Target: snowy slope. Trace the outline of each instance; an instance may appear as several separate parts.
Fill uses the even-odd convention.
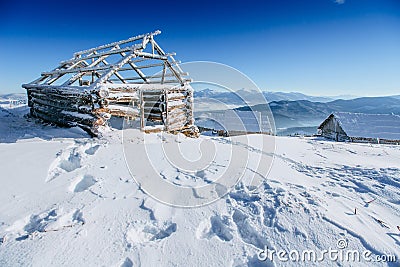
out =
[[[338,240],[345,239],[349,249],[360,251],[370,250],[373,256],[384,254],[400,256],[400,232],[396,227],[400,222],[400,146],[336,143],[313,138],[275,137],[276,147],[272,168],[256,191],[240,183],[221,199],[211,204],[196,208],[176,208],[161,203],[144,193],[129,172],[124,158],[121,130],[106,130],[102,139],[91,139],[78,129],[65,129],[42,125],[23,117],[24,110],[0,110],[0,185],[0,266],[237,266],[398,266],[399,263],[355,262],[281,262],[276,258],[272,261],[260,261],[257,256],[266,246],[278,250],[322,250],[336,247]],[[249,144],[244,144],[239,137],[231,139],[200,136],[222,150],[238,146],[255,157],[264,153],[259,147],[260,135],[251,135]],[[155,134],[145,135],[136,130],[130,130],[131,143],[140,148],[146,141],[179,142],[197,149],[199,140],[180,136]],[[166,180],[184,182],[185,178],[180,172],[165,170],[163,174]],[[133,172],[136,178],[148,176],[148,171],[138,162]],[[214,159],[215,172],[222,170],[226,164],[224,154]],[[206,177],[212,177],[212,173],[199,173],[191,182],[207,184]],[[160,158],[158,164],[162,167],[167,159]]]

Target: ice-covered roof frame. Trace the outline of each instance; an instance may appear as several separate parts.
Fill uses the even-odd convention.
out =
[[[115,83],[130,84],[128,83],[160,84],[169,83],[183,85],[191,80],[187,78],[188,74],[182,71],[174,57],[175,53],[165,53],[155,40],[154,37],[162,32],[158,30],[153,32],[136,36],[130,38],[89,49],[76,52],[71,59],[60,62],[58,67],[50,71],[42,72],[41,77],[28,84],[35,87],[60,86],[94,86],[98,84]]]

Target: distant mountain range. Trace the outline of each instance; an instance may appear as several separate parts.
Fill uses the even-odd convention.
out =
[[[237,91],[237,93],[233,92],[221,91],[217,91],[206,88],[207,89],[199,90],[194,92],[194,96],[196,100],[201,102],[203,98],[209,99],[211,98],[232,105],[244,105],[243,101],[240,96],[246,95],[246,100],[251,103],[245,103],[248,105],[253,105],[261,103],[277,101],[282,101],[286,100],[289,101],[306,100],[314,102],[329,102],[338,99],[352,99],[357,97],[349,95],[333,96],[312,96],[296,92],[274,92],[262,91],[262,95],[264,96],[265,100],[260,98],[260,92],[256,91],[249,91],[242,89]]]
[[[283,92],[268,92],[264,91],[263,94],[265,98],[268,102],[289,100],[288,101],[306,100],[314,102],[328,102],[336,99],[337,98],[331,97],[327,97],[311,96],[300,93],[294,92],[287,93]]]
[[[316,126],[320,124],[331,112],[349,112],[358,113],[381,114],[400,114],[400,97],[363,97],[349,100],[343,100],[341,99],[323,103],[324,102],[312,102],[307,100],[287,101],[273,101],[268,104],[273,114],[277,128],[305,127]],[[266,104],[261,104],[257,105],[241,107],[236,110],[247,110],[260,111],[262,112],[267,110]]]
[[[26,93],[10,93],[6,94],[0,94],[0,100],[10,100],[8,99],[15,100],[22,100],[27,98],[27,97]]]
[[[11,93],[7,94],[0,94],[0,106],[7,105],[17,105],[26,104],[27,102],[27,96],[26,94],[18,93]]]
[[[209,89],[194,92],[195,100],[195,114],[198,115],[204,112],[211,112],[222,109],[223,105],[214,104],[213,101],[228,104],[229,108],[240,110],[251,110],[264,112],[267,110],[266,101],[273,114],[278,133],[284,134],[288,134],[296,132],[315,133],[317,127],[331,112],[348,112],[378,114],[400,114],[400,95],[380,97],[362,97],[358,98],[350,96],[343,96],[327,97],[311,96],[300,93],[293,92],[289,93],[277,92],[261,92],[265,99],[264,101],[259,92],[253,91],[239,90],[238,93],[214,91]],[[240,95],[246,95],[247,104],[242,100]]]

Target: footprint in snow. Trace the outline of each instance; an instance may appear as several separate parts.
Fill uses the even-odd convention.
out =
[[[77,150],[77,147],[73,147],[71,148],[67,148],[66,150],[62,150],[56,154],[56,158],[52,163],[49,168],[47,177],[46,178],[46,182],[48,182],[54,179],[64,172],[71,172],[81,167],[81,156]]]
[[[71,150],[66,157],[64,155],[61,159],[58,165],[60,168],[67,172],[71,172],[81,167],[81,156],[79,152],[78,152],[76,148],[75,148]]]
[[[122,263],[121,263],[120,267],[133,267],[133,263],[131,259],[128,257],[127,258],[126,257]]]
[[[90,143],[84,143],[86,142],[81,143],[77,142],[76,144],[69,147],[64,150],[59,151],[56,156],[56,158],[50,166],[48,172],[47,178],[46,179],[46,183],[54,179],[64,172],[71,172],[82,167],[82,163],[83,159],[89,155],[93,156],[100,147],[100,145],[94,145]]]
[[[248,215],[245,214],[238,209],[233,212],[232,218],[237,227],[237,230],[242,240],[246,243],[252,245],[257,248],[262,249],[267,245],[267,246],[271,246],[268,241],[266,237],[264,237],[260,231],[256,230],[256,229],[252,224],[248,218]]]
[[[164,222],[164,224],[160,226],[154,221],[140,221],[133,223],[126,233],[126,240],[129,248],[133,245],[144,245],[151,242],[155,242],[160,241],[170,236],[177,231],[177,224],[170,222]]]
[[[92,186],[97,183],[97,181],[92,175],[86,174],[87,175],[79,176],[72,181],[69,187],[69,191],[77,193],[78,192],[82,192],[88,189]]]
[[[73,227],[77,225],[83,225],[85,222],[82,211],[79,209],[72,210],[66,213],[63,209],[52,209],[38,214],[33,214],[15,222],[15,223],[5,230],[11,235],[16,235],[15,241],[22,241],[27,239],[39,233],[52,232],[60,231],[67,228]]]
[[[86,149],[85,152],[86,154],[90,155],[94,155],[99,148],[100,148],[100,145],[94,145],[96,146],[92,146]]]
[[[196,231],[196,237],[199,239],[210,239],[215,236],[217,237],[222,241],[230,241],[233,239],[232,228],[232,223],[229,217],[227,216],[223,216],[221,217],[217,215],[213,215],[209,220],[202,221],[199,225]]]

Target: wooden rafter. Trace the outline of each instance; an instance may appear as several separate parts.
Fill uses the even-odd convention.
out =
[[[136,63],[134,63],[130,61],[128,61],[128,63],[132,69],[133,70],[139,75],[141,79],[143,79],[146,84],[148,80],[144,73],[139,69],[138,68],[135,64]],[[122,52],[120,54],[124,57],[126,57],[126,53]]]
[[[89,49],[81,51],[74,53],[74,55],[75,57],[80,55],[89,53],[96,50],[100,50],[105,49],[116,46],[117,45],[121,45],[127,43],[132,42],[145,38],[145,37],[150,35],[152,36],[157,35],[161,33],[162,32],[158,30],[151,33],[139,35],[129,38],[125,40],[119,41],[104,45]]]
[[[79,80],[79,85],[91,86],[95,86],[95,84],[111,82],[120,82],[124,84],[130,81],[146,83],[155,83],[174,82],[171,80],[166,81],[166,77],[174,77],[176,82],[182,85],[188,81],[184,76],[188,76],[181,69],[173,57],[176,53],[165,53],[154,39],[154,36],[159,34],[160,30],[154,32],[140,35],[116,42],[81,51],[75,53],[71,59],[62,61],[58,67],[50,71],[41,72],[41,77],[30,83],[37,85],[53,85],[58,80],[68,74],[73,75],[61,85],[64,86],[70,86]],[[139,77],[124,78],[125,71],[134,71]],[[88,83],[83,81],[83,76],[91,76],[91,80]],[[116,55],[120,55],[122,58],[116,62]],[[114,75],[118,80],[110,79]],[[137,65],[138,62],[144,62],[144,64]],[[145,72],[141,71],[145,69],[150,69]],[[153,74],[148,72],[154,71]],[[153,79],[158,78],[158,80]]]

